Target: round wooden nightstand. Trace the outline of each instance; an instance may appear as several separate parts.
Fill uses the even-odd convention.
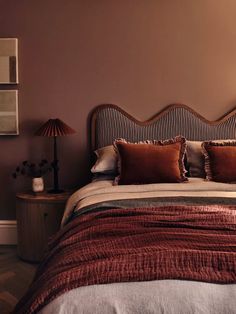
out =
[[[39,262],[42,258],[46,250],[49,237],[59,230],[62,217],[67,199],[73,192],[65,192],[58,194],[52,194],[46,193],[35,194],[31,192],[27,193],[18,193],[16,196],[16,215],[17,221],[18,243],[18,253],[19,257],[27,261],[34,262]]]

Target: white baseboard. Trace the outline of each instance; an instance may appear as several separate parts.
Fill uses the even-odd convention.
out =
[[[0,245],[13,245],[17,244],[17,224],[16,220],[0,220]]]

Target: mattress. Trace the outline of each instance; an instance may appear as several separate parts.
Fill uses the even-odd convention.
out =
[[[217,284],[187,280],[152,280],[154,281],[133,282],[105,284],[87,286],[74,289],[58,297],[42,309],[41,313],[45,314],[54,313],[86,313],[111,313],[130,314],[128,313],[185,314],[198,313],[231,314],[236,313],[236,284]],[[106,208],[112,205],[127,207],[128,204],[149,204],[150,206],[154,203],[160,205],[183,203],[203,204],[207,203],[214,204],[236,204],[236,185],[212,182],[206,181],[200,178],[190,178],[189,183],[165,184],[133,185],[127,186],[113,186],[112,180],[104,180],[93,182],[87,185],[73,194],[68,201],[62,222],[63,226],[74,215],[79,215],[92,210],[97,206]]]

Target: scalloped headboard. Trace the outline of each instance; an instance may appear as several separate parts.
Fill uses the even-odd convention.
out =
[[[177,135],[182,135],[191,140],[203,140],[226,139],[231,139],[236,137],[236,109],[235,109],[217,121],[208,121],[190,108],[185,105],[171,105],[157,114],[150,120],[143,122],[137,120],[116,105],[101,105],[96,107],[91,116],[91,148],[94,150],[104,146],[111,145],[116,138],[124,138],[132,142],[149,139],[165,139],[173,137]]]

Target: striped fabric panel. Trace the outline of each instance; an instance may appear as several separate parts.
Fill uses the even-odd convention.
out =
[[[96,149],[104,146],[111,145],[116,138],[124,138],[129,141],[134,141],[159,139],[161,140],[171,138],[177,135],[181,135],[185,137],[189,140],[207,140],[235,138],[236,130],[236,115],[232,116],[222,123],[215,125],[211,125],[203,121],[185,108],[175,107],[151,124],[142,126],[137,124],[115,108],[107,107],[97,112],[96,127]]]

